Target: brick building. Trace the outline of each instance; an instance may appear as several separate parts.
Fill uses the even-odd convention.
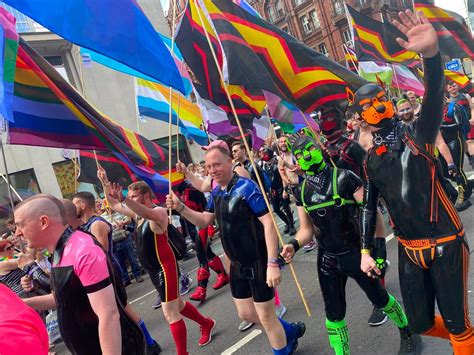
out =
[[[412,8],[412,0],[334,0],[330,1],[324,0],[250,0],[250,4],[269,22],[297,38],[309,46],[326,55],[340,63],[344,63],[344,54],[343,45],[352,46],[352,40],[345,12],[344,1],[362,13],[380,21],[382,15],[392,20],[400,10]]]
[[[396,18],[398,12],[405,9],[412,8],[412,0],[291,0],[247,0],[267,21],[280,28],[311,47],[344,65],[344,56],[343,43],[352,47],[352,40],[345,12],[344,2],[362,13],[380,21],[383,16],[390,19]],[[177,19],[179,20],[186,6],[186,0],[175,0],[177,7]],[[171,7],[165,14],[170,25],[171,23]]]

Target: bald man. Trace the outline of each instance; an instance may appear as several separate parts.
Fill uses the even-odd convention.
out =
[[[111,269],[107,256],[91,235],[81,231],[74,231],[67,225],[65,209],[61,201],[48,194],[38,194],[24,201],[15,208],[14,216],[17,227],[16,234],[24,238],[30,248],[45,248],[54,255],[51,274],[53,294],[26,299],[25,303],[38,310],[57,309],[59,326],[62,338],[70,351],[76,354],[145,354],[145,344],[143,335],[139,327],[129,318],[120,302],[117,301]]]

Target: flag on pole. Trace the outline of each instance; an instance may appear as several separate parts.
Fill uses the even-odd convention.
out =
[[[416,67],[420,65],[420,59],[417,53],[406,50],[397,43],[395,39],[399,37],[406,39],[406,36],[390,23],[387,21],[383,23],[360,13],[347,4],[346,6],[351,18],[350,22],[354,31],[354,42],[356,55],[359,61],[374,61],[401,64],[411,67]]]
[[[427,18],[436,30],[438,37],[440,50],[442,54],[453,58],[469,58],[474,59],[474,40],[470,31],[467,27],[463,18],[459,15],[450,11],[445,10],[436,6],[430,0],[414,0],[415,9],[422,12]]]
[[[156,161],[165,161],[167,152],[159,146],[136,133],[122,127],[98,111],[89,103],[43,58],[21,39],[18,52],[13,101],[13,109],[14,121],[9,124],[9,138],[11,144],[20,144],[75,149],[91,149],[108,150],[127,165],[130,169],[143,180],[148,183],[156,194],[161,194],[167,191],[169,181],[155,171]]]
[[[209,34],[212,45],[217,57],[220,68],[222,69],[224,61],[222,48],[211,24],[206,18],[202,10],[199,10],[203,22],[202,24],[194,1],[189,1],[178,28],[176,36],[176,42],[188,66],[192,73],[194,87],[201,98],[212,102],[224,112],[232,125],[236,125],[235,119],[232,112],[231,107],[219,75],[217,67],[205,35],[205,30]],[[233,102],[240,120],[244,128],[252,129],[253,125],[253,117],[261,115],[265,104],[263,97],[260,91],[250,90],[231,85],[228,85],[228,89],[231,93]]]
[[[303,112],[312,112],[319,106],[341,105],[345,107],[347,103],[346,85],[356,89],[367,82],[357,75],[336,63],[324,55],[305,45],[283,31],[261,19],[250,14],[230,1],[222,0],[199,0],[200,6],[217,35],[223,50],[222,58],[224,73],[224,80],[232,85],[242,86],[248,89],[266,90],[280,96],[289,102],[293,102]]]
[[[352,48],[345,46],[344,45],[345,59],[346,63],[346,67],[350,70],[355,73],[358,73],[358,67],[357,69],[358,64],[358,60],[355,52]]]
[[[423,84],[418,79],[407,67],[395,64],[392,65],[394,73],[392,80],[392,86],[399,89],[409,91],[414,91],[417,96],[424,96],[425,89]]]
[[[295,133],[304,128],[310,126],[314,132],[319,132],[319,127],[309,114],[302,113],[296,106],[283,100],[278,96],[270,92],[264,91],[264,94],[268,105],[268,109],[273,119],[277,121],[281,129],[286,133]]]
[[[5,0],[4,2],[31,18],[51,31],[79,46],[87,48],[102,54],[122,63],[186,94],[185,86],[175,62],[165,44],[141,9],[136,0]]]
[[[387,85],[391,85],[393,76],[393,72],[392,68],[384,63],[376,63],[372,61],[359,61],[359,67],[360,75],[367,80],[371,82],[377,83],[379,79]]]
[[[201,145],[208,145],[208,139],[207,134],[202,130],[203,121],[199,107],[194,103],[177,93],[173,92],[171,101],[172,123],[175,125],[179,125],[181,133],[188,139],[192,139]],[[169,122],[169,113],[170,109],[169,98],[169,92],[170,88],[157,83],[138,78],[136,81],[136,90],[138,109],[140,115],[149,117],[160,120],[165,122]]]
[[[1,51],[0,58],[0,112],[4,119],[9,121],[13,121],[13,103],[14,77],[19,36],[18,35],[15,28],[15,18],[7,10],[0,6],[0,47]]]

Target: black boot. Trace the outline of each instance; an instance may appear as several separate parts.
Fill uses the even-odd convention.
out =
[[[288,234],[290,229],[290,225],[288,224],[286,224],[284,229],[283,232],[284,234]]]
[[[400,333],[400,348],[398,354],[401,355],[415,355],[421,353],[421,337],[417,334],[413,334],[408,326],[399,329]]]

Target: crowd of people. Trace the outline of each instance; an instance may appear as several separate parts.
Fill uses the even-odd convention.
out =
[[[198,345],[203,347],[210,343],[218,323],[211,315],[205,315],[183,297],[190,289],[191,278],[180,270],[178,259],[183,255],[171,236],[190,236],[198,262],[196,287],[189,300],[200,303],[206,300],[211,270],[217,274],[212,289],[219,290],[228,285],[243,331],[256,324],[264,328],[273,354],[294,354],[304,333],[312,331],[302,322],[287,322],[283,318],[287,310],[278,296],[282,265],[292,262],[299,249],[309,252],[317,247],[317,275],[324,302],[325,322],[329,344],[336,355],[350,354],[349,327],[346,321],[346,282],[352,277],[375,307],[367,322],[374,327],[390,319],[399,331],[400,343],[399,354],[419,354],[422,344],[421,335],[449,339],[455,355],[474,355],[474,337],[469,315],[466,286],[469,261],[469,249],[459,212],[469,208],[472,185],[463,170],[465,154],[474,168],[474,122],[471,114],[474,104],[451,80],[445,83],[436,32],[426,20],[406,12],[394,24],[409,38],[398,42],[407,49],[421,54],[425,71],[425,93],[422,99],[409,91],[392,99],[381,84],[369,83],[348,94],[349,108],[344,112],[337,108],[322,108],[314,118],[321,129],[317,132],[305,127],[299,134],[272,136],[260,150],[248,153],[247,142],[216,140],[205,147],[205,159],[202,163],[186,165],[178,161],[176,168],[186,179],[159,204],[148,184],[141,182],[130,183],[125,193],[120,185],[108,179],[107,172],[99,166],[98,177],[102,184],[104,199],[98,201],[91,192],[79,192],[70,200],[60,200],[48,194],[38,194],[19,203],[7,225],[8,231],[0,241],[0,284],[0,289],[2,314],[0,329],[7,327],[10,336],[0,339],[1,353],[18,353],[17,349],[32,349],[30,353],[46,354],[51,346],[44,327],[47,311],[55,310],[62,340],[73,354],[159,354],[161,349],[140,316],[127,300],[127,287],[133,282],[142,283],[146,275],[159,293],[154,309],[161,307],[178,355],[188,354],[187,326],[196,323],[200,333]],[[398,243],[399,278],[403,305],[385,289],[384,275],[388,268],[384,214],[388,216]],[[225,253],[223,260],[214,252],[211,241],[217,230]],[[280,246],[278,227],[272,217],[272,211],[281,221],[286,242]]]

